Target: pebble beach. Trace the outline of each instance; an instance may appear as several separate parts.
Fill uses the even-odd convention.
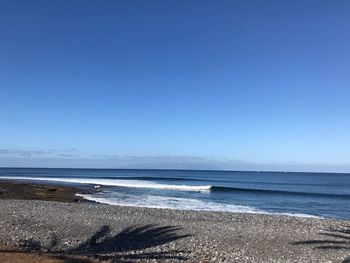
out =
[[[82,201],[78,199],[71,202],[63,202],[39,200],[18,200],[5,198],[0,201],[0,244],[15,251],[24,251],[28,253],[44,253],[58,258],[64,256],[83,256],[87,261],[110,262],[345,262],[350,262],[350,222],[346,220],[333,220],[318,218],[306,218],[271,215],[190,211],[114,206]]]

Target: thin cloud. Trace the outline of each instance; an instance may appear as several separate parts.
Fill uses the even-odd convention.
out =
[[[59,150],[55,151],[49,150],[38,150],[32,151],[12,149],[0,149],[0,166],[5,167],[36,167],[69,168],[113,168],[146,169],[187,169],[210,170],[263,171],[280,171],[329,172],[350,172],[350,164],[339,165],[325,164],[309,164],[287,163],[262,163],[250,162],[238,159],[220,158],[201,156],[136,156],[104,155],[80,153],[78,149]]]
[[[9,149],[0,149],[0,156],[5,157],[12,157],[16,158],[25,157],[43,157],[41,158],[50,157],[58,157],[62,155],[68,154],[73,152],[77,149],[59,150],[52,149],[48,150],[29,150]],[[69,157],[73,157],[72,153]],[[64,157],[68,157],[69,156],[66,156]]]

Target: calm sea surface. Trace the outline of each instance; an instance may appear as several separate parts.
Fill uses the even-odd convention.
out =
[[[25,168],[0,168],[0,179],[14,179],[24,181],[35,181],[73,185],[78,184],[92,184],[99,190],[96,194],[82,196],[87,199],[109,204],[117,205],[151,207],[187,210],[201,210],[252,213],[263,213],[284,214],[300,216],[315,216],[331,218],[350,219],[350,174],[320,173],[253,172],[227,171],[166,170],[131,170],[109,169],[47,169]]]

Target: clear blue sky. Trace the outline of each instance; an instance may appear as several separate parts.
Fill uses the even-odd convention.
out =
[[[152,163],[170,156],[178,161],[194,158],[217,160],[234,163],[261,164],[263,169],[291,169],[311,165],[316,170],[350,171],[350,0],[316,1],[198,1],[94,1],[84,0],[78,1],[0,0],[0,166],[19,165],[26,158],[26,165],[46,165],[46,161],[58,166],[64,166],[66,161],[71,166],[80,166],[79,159],[144,158],[153,158]],[[101,162],[95,166],[118,167],[118,161]]]

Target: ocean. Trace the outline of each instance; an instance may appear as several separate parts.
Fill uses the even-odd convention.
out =
[[[0,168],[0,179],[11,179],[15,180],[70,185],[92,184],[98,191],[89,195],[82,195],[86,199],[112,205],[133,206],[187,210],[221,211],[239,213],[280,214],[303,217],[318,217],[344,219],[350,219],[350,174],[328,173],[261,172],[231,171],[172,170],[144,170],[122,169],[61,169],[27,168]]]

